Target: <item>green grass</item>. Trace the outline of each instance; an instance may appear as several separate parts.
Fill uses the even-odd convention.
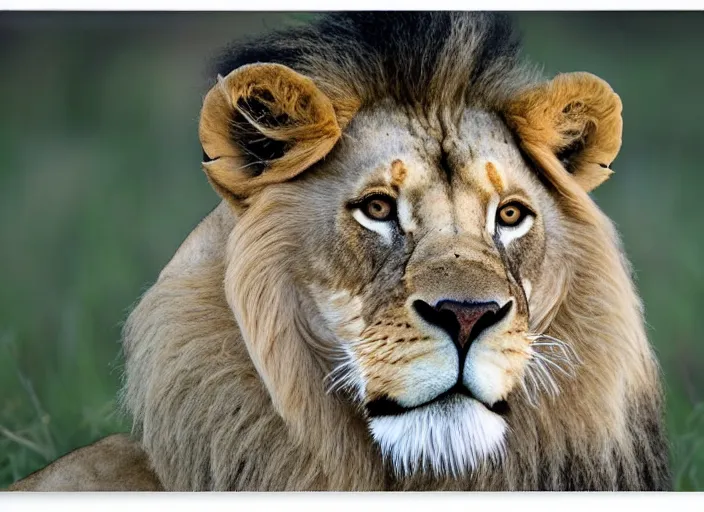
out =
[[[115,400],[121,377],[120,326],[132,304],[155,278],[182,240],[217,201],[201,172],[196,120],[206,82],[202,73],[209,53],[233,37],[279,25],[283,16],[227,13],[180,15],[14,14],[0,12],[0,60],[4,71],[0,86],[0,436],[0,489],[69,451],[112,432],[129,430],[129,422],[118,413]],[[526,39],[526,53],[549,73],[587,69],[607,79],[623,98],[625,126],[624,146],[614,166],[616,175],[595,193],[597,201],[619,226],[645,304],[650,336],[664,371],[675,486],[678,490],[704,490],[704,350],[700,309],[704,303],[704,236],[700,195],[704,182],[701,172],[704,107],[699,93],[704,71],[698,64],[704,44],[703,13],[524,13],[518,17]]]

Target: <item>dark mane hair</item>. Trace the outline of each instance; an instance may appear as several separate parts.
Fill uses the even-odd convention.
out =
[[[389,97],[403,105],[418,105],[431,109],[435,106],[473,105],[499,109],[504,99],[531,81],[534,74],[519,61],[520,42],[509,16],[501,13],[433,12],[354,12],[323,15],[307,25],[277,32],[246,43],[229,47],[216,62],[215,72],[223,76],[246,63],[267,62],[283,64],[313,79],[322,90],[330,95],[352,97],[364,107]]]

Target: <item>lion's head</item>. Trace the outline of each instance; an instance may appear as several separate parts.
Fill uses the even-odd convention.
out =
[[[224,296],[242,338],[247,355],[292,440],[313,453],[329,482],[352,482],[353,476],[332,477],[340,457],[378,477],[388,469],[395,479],[480,479],[488,487],[547,486],[568,465],[603,463],[609,469],[592,482],[645,478],[636,465],[662,456],[656,448],[636,447],[641,415],[659,415],[657,376],[642,325],[641,310],[611,225],[587,194],[607,178],[621,142],[621,100],[602,79],[585,73],[564,74],[544,83],[517,63],[515,43],[500,17],[464,14],[410,15],[335,15],[314,26],[268,41],[269,55],[249,46],[222,63],[222,75],[205,98],[200,125],[207,177],[228,204],[227,245],[207,264],[220,272],[199,285],[190,274],[189,287],[224,285]],[[177,342],[161,341],[141,350],[152,358],[157,345],[171,355],[188,353],[194,365],[180,364],[192,386],[203,386],[194,369],[207,365],[183,330]],[[130,376],[131,346],[144,345],[138,324],[151,313],[137,309],[128,330],[128,396],[155,394]],[[182,279],[184,266],[194,267],[207,242],[189,245],[167,277]],[[143,398],[135,398],[139,418],[151,414]],[[223,348],[233,341],[231,328],[224,319]],[[627,476],[615,475],[614,453]],[[215,397],[201,395],[210,414]],[[168,370],[154,366],[140,375]],[[188,428],[187,416],[173,420]],[[180,333],[171,323],[163,331]],[[189,399],[192,415],[199,408]]]

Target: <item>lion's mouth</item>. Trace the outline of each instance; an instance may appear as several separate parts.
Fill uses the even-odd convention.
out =
[[[509,410],[508,403],[504,400],[498,401],[490,405],[479,400],[464,386],[459,382],[453,387],[430,400],[420,404],[412,406],[403,406],[394,400],[387,397],[376,399],[367,403],[366,408],[367,413],[370,418],[401,415],[411,411],[446,402],[452,401],[454,397],[461,396],[467,397],[477,402],[493,413],[503,416],[507,414]]]

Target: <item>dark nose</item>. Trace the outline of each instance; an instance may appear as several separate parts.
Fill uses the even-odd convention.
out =
[[[485,330],[502,320],[511,308],[512,301],[508,301],[501,309],[498,304],[494,302],[473,303],[469,302],[441,301],[435,307],[421,300],[415,300],[413,305],[417,312],[426,322],[439,327],[447,332],[461,351],[468,349],[472,342]]]

